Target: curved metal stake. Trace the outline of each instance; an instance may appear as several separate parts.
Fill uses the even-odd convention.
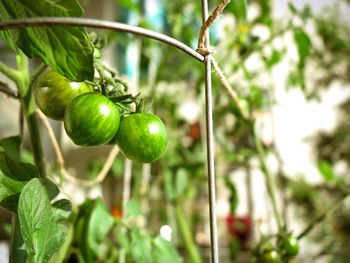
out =
[[[31,26],[63,25],[76,26],[83,26],[92,28],[107,29],[122,32],[126,32],[149,38],[154,39],[167,44],[176,48],[186,53],[201,62],[205,61],[203,55],[202,55],[183,43],[173,38],[163,34],[150,30],[139,27],[117,22],[101,20],[97,19],[86,18],[64,17],[34,17],[36,18],[17,19],[8,21],[4,21],[0,22],[0,31],[8,29]]]
[[[206,132],[207,154],[207,171],[208,179],[209,201],[210,227],[211,249],[211,263],[219,263],[218,238],[217,230],[216,207],[216,200],[215,177],[214,154],[213,125],[212,110],[212,90],[211,67],[211,57],[209,54],[205,59],[205,94]],[[203,23],[207,20],[208,16],[208,4],[207,0],[202,0],[202,15]],[[210,45],[209,38],[209,30],[207,30],[206,35],[206,39],[205,43],[207,49]]]

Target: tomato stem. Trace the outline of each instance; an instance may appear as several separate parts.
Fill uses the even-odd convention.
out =
[[[273,211],[274,216],[278,227],[279,231],[283,231],[283,224],[281,215],[278,209],[275,195],[276,189],[273,183],[269,169],[266,164],[265,159],[265,155],[266,157],[265,151],[259,138],[258,138],[254,128],[254,123],[253,119],[250,123],[250,127],[252,135],[254,139],[255,149],[256,147],[261,168],[264,175],[267,192],[270,199]]]
[[[316,225],[326,219],[328,215],[332,214],[333,212],[337,210],[349,194],[350,193],[345,193],[347,194],[342,195],[337,201],[324,210],[324,212],[320,214],[320,215],[310,222],[310,223],[297,237],[297,239],[300,239],[307,235]]]
[[[2,73],[9,78],[14,81],[16,81],[19,77],[19,76],[18,72],[14,69],[8,66],[2,62],[0,60],[0,72]]]
[[[184,213],[180,205],[181,204],[176,204],[175,207],[175,213],[176,219],[182,235],[187,251],[192,263],[201,263],[202,261],[198,250],[195,244],[191,235],[191,231],[189,226],[188,224],[188,220],[186,220]]]
[[[21,52],[17,57],[18,74],[17,75],[18,77],[14,80],[17,86],[20,96],[20,100],[21,104],[26,120],[29,133],[31,140],[33,154],[35,163],[39,173],[39,178],[46,178],[46,173],[45,160],[41,142],[38,122],[37,117],[35,111],[35,105],[31,90],[31,78],[29,73],[29,69],[28,58]]]

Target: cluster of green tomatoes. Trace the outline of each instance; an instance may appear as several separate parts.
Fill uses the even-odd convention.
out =
[[[288,233],[281,233],[277,235],[277,240],[276,244],[267,239],[261,241],[255,248],[252,252],[253,256],[253,262],[260,263],[286,263],[291,262],[292,258],[293,258],[298,254],[299,250],[299,242],[295,237]]]
[[[151,113],[127,110],[127,107],[121,107],[125,104],[130,104],[130,94],[116,96],[111,92],[103,92],[98,88],[91,84],[86,82],[73,82],[53,70],[49,70],[40,77],[37,82],[34,89],[34,93],[36,104],[45,115],[50,118],[56,120],[63,121],[65,130],[68,135],[75,144],[83,146],[92,146],[106,144],[118,144],[121,151],[126,157],[133,161],[145,163],[153,162],[161,156],[166,149],[167,141],[166,129],[165,126],[159,117]]]

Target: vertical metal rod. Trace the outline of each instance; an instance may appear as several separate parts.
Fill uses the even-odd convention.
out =
[[[213,128],[212,105],[212,91],[211,68],[211,61],[210,55],[205,57],[205,90],[206,124],[206,131],[207,153],[207,171],[208,179],[209,201],[210,227],[211,251],[211,263],[219,263],[218,238],[217,230],[216,207],[216,194],[214,158],[214,149]],[[203,23],[207,20],[208,16],[208,0],[201,0],[202,4],[202,15]],[[209,38],[209,28],[206,33],[206,38],[205,45],[208,49],[210,45]]]
[[[124,164],[123,184],[122,203],[122,219],[125,219],[127,209],[127,205],[130,199],[131,191],[131,187],[132,167],[132,163],[129,159],[125,159]],[[125,263],[126,261],[126,253],[125,249],[121,249],[119,253],[119,256],[118,263]],[[120,229],[125,233],[126,233],[127,229],[125,228]]]

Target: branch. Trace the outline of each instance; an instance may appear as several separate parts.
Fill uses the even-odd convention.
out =
[[[339,208],[339,207],[343,202],[348,195],[349,194],[344,194],[343,196],[339,198],[339,200],[333,204],[328,207],[328,209],[324,210],[324,212],[317,217],[309,223],[309,224],[297,237],[297,239],[300,239],[307,235],[316,225],[324,220],[329,215]]]
[[[1,81],[0,82],[0,92],[2,92],[9,96],[9,97],[13,98],[18,99],[19,97],[18,93],[9,88],[9,85],[8,84]]]
[[[30,79],[30,85],[32,85],[39,76],[48,66],[44,64],[41,64],[41,65],[37,67],[35,71],[31,74]]]
[[[217,74],[218,79],[222,85],[228,93],[232,99],[238,110],[241,117],[245,119],[246,121],[248,118],[247,113],[244,111],[240,104],[237,93],[230,84],[223,72],[217,63],[217,62],[214,57],[211,57],[211,62]]]
[[[211,51],[207,50],[205,46],[205,43],[206,33],[209,28],[216,19],[223,11],[224,9],[231,0],[221,0],[221,1],[213,11],[206,21],[202,24],[200,31],[198,44],[197,51],[199,53],[203,55],[207,55],[211,53]]]
[[[259,138],[258,138],[254,128],[254,124],[252,120],[250,123],[250,127],[252,135],[254,139],[254,141],[255,147],[257,151],[261,169],[263,173],[265,181],[265,184],[267,191],[272,207],[274,216],[279,230],[283,230],[283,223],[282,218],[277,206],[277,203],[275,195],[275,186],[273,183],[269,168],[268,167],[265,160],[266,156],[265,151],[263,147]]]
[[[37,112],[44,125],[47,130],[49,136],[54,149],[57,156],[57,160],[59,165],[60,171],[66,180],[72,183],[81,185],[87,187],[91,187],[102,182],[107,175],[112,165],[115,158],[119,152],[119,147],[116,145],[112,148],[104,165],[99,173],[97,177],[92,180],[85,180],[79,179],[69,174],[65,167],[64,160],[63,156],[51,126],[48,121],[45,115],[38,109]]]
[[[15,82],[17,81],[19,77],[18,72],[14,69],[8,66],[2,62],[0,60],[0,72],[2,73],[9,78]]]

